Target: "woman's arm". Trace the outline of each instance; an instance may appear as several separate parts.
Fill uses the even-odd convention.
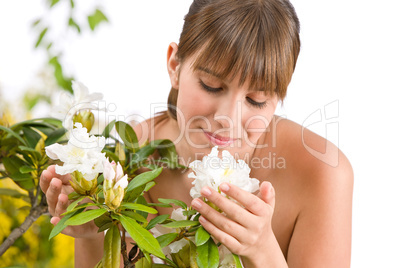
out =
[[[351,249],[352,198],[353,184],[353,171],[348,161],[344,155],[340,153],[339,158],[339,164],[335,169],[327,166],[318,171],[318,175],[312,176],[309,180],[305,179],[306,188],[303,207],[299,214],[290,243],[288,251],[287,260],[290,267],[316,268],[326,267],[343,268],[350,267]]]

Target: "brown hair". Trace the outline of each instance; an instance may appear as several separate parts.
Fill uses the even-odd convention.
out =
[[[182,62],[193,55],[197,57],[192,66],[193,70],[200,68],[207,68],[222,79],[231,78],[240,74],[240,85],[249,80],[250,88],[262,89],[270,94],[278,96],[281,101],[285,98],[288,85],[292,76],[300,49],[299,30],[299,22],[292,4],[287,0],[194,0],[185,19],[183,30],[180,37],[177,54],[177,61]],[[168,98],[168,114],[176,120],[176,106],[178,93],[177,89],[172,88]]]

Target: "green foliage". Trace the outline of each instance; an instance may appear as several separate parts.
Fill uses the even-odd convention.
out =
[[[72,93],[71,82],[75,77],[71,75],[67,75],[64,71],[62,57],[63,53],[62,49],[64,40],[55,38],[52,36],[60,36],[60,34],[54,35],[48,33],[54,31],[55,27],[42,17],[35,20],[31,25],[33,29],[37,32],[37,37],[34,46],[37,49],[45,50],[48,56],[48,65],[54,69],[54,76],[60,88]],[[92,14],[87,17],[88,25],[81,25],[78,23],[79,19],[76,19],[76,8],[74,0],[69,0],[69,5],[67,6],[69,9],[69,16],[66,21],[67,28],[75,29],[73,30],[79,34],[83,34],[85,28],[93,32],[102,22],[108,22],[108,19],[99,6],[93,10]],[[48,13],[51,13],[56,5],[66,0],[61,1],[59,0],[47,0]],[[39,99],[45,99],[47,96],[38,95],[28,101],[29,106],[35,105]],[[57,51],[54,47],[58,48]],[[61,33],[64,35],[67,33]]]
[[[195,236],[195,242],[196,246],[200,246],[206,243],[210,238],[210,234],[201,226],[197,229]]]
[[[211,237],[208,241],[200,246],[197,246],[197,263],[200,268],[217,268],[219,265],[219,253],[217,245],[216,245],[212,239]]]
[[[96,9],[92,15],[88,16],[88,22],[91,29],[93,31],[98,27],[101,22],[108,22],[108,20],[107,18],[101,10],[97,9]]]
[[[121,240],[120,232],[119,228],[115,225],[113,225],[107,232],[104,239],[104,252],[102,262],[104,267],[113,268],[119,268],[120,266]]]
[[[119,219],[121,223],[125,229],[136,242],[140,248],[141,248],[145,251],[150,253],[160,258],[164,259],[165,257],[158,242],[154,236],[147,230],[142,227],[135,221],[131,220],[127,216],[119,215]]]

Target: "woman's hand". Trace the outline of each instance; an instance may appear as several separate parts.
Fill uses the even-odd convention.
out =
[[[71,186],[69,181],[71,177],[68,175],[60,175],[55,172],[55,166],[53,165],[46,170],[42,172],[40,180],[40,186],[42,190],[45,194],[47,200],[49,213],[52,215],[51,222],[54,226],[58,223],[62,217],[61,214],[65,213],[69,204],[68,195],[69,194],[74,191]],[[92,238],[96,236],[98,227],[92,222],[86,224],[77,226],[69,226],[64,229],[62,233],[77,238]]]
[[[199,220],[202,225],[212,236],[223,244],[233,253],[242,256],[243,262],[249,263],[249,266],[256,266],[260,267],[268,263],[260,258],[269,255],[270,249],[274,246],[278,247],[275,236],[272,231],[271,224],[272,217],[275,205],[275,192],[271,183],[267,182],[263,182],[260,187],[260,191],[257,196],[228,183],[222,183],[218,189],[235,200],[240,204],[237,204],[213,190],[207,187],[202,189],[201,194],[220,209],[226,216],[220,213],[208,205],[200,199],[194,199],[191,206],[201,213]]]

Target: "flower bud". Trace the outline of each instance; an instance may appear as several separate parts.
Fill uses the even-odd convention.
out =
[[[81,195],[92,195],[96,192],[97,186],[97,176],[95,176],[92,180],[88,180],[84,178],[84,176],[81,172],[77,171],[73,171],[75,172],[71,173],[71,178],[70,183],[72,187],[75,191],[76,192]]]
[[[73,116],[73,124],[77,123],[81,123],[83,127],[85,127],[89,133],[93,126],[95,120],[94,115],[91,111],[87,110],[88,111],[81,111]]]
[[[110,209],[115,210],[119,207],[124,197],[124,189],[127,187],[128,183],[127,179],[127,175],[124,175],[123,170],[119,162],[116,166],[115,162],[110,163],[106,159],[103,164],[104,164],[104,179],[103,190],[105,199],[105,203]]]

